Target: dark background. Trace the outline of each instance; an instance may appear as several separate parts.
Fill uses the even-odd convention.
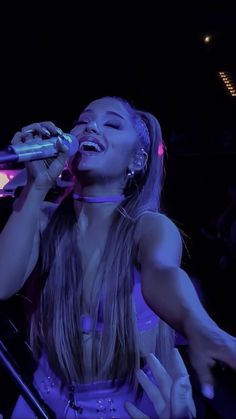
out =
[[[236,12],[232,2],[192,2],[190,6],[180,2],[165,2],[164,6],[150,1],[128,8],[126,3],[92,4],[58,5],[52,10],[40,3],[34,3],[23,10],[22,5],[9,4],[9,11],[1,13],[0,42],[1,75],[0,80],[0,143],[2,148],[9,144],[14,133],[23,126],[34,121],[51,120],[65,131],[69,130],[73,121],[84,106],[94,98],[105,95],[124,96],[136,106],[154,113],[160,121],[168,152],[166,163],[166,181],[163,196],[163,209],[187,235],[183,265],[201,292],[205,304],[213,318],[227,331],[236,335],[235,312],[235,261],[231,260],[227,267],[219,265],[221,258],[227,251],[227,241],[217,229],[217,220],[230,204],[228,189],[229,184],[236,185],[235,173],[236,165],[236,98],[229,95],[217,72],[226,70],[236,82],[235,44],[236,40]],[[3,225],[10,208],[4,197],[0,202]],[[203,39],[209,33],[213,39],[207,45]],[[234,214],[230,219],[230,224],[235,221]],[[4,310],[8,308],[4,302]]]

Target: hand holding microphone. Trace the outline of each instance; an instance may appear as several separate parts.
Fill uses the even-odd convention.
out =
[[[65,134],[51,122],[43,122],[41,123],[35,123],[27,126],[15,134],[11,142],[11,146],[8,148],[9,152],[16,156],[16,161],[25,161],[27,173],[28,184],[33,183],[37,189],[48,190],[53,186],[57,178],[63,170],[65,165],[68,160],[78,149],[78,143],[75,136]]]

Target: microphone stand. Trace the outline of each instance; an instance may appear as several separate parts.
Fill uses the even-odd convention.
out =
[[[34,386],[24,377],[19,367],[1,340],[0,341],[0,362],[9,375],[13,380],[19,389],[21,394],[39,419],[52,419],[56,418],[54,413],[45,403],[41,398],[38,393]]]
[[[18,388],[20,393],[33,411],[38,419],[52,419],[57,418],[55,414],[42,399],[25,372],[23,371],[7,348],[6,345],[9,340],[13,342],[16,338],[21,339],[13,344],[17,345],[22,342],[27,350],[31,349],[21,336],[21,334],[19,330],[2,309],[0,305],[0,329],[4,343],[0,335],[0,363]]]

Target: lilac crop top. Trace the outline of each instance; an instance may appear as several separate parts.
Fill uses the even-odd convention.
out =
[[[135,267],[133,270],[134,285],[133,290],[133,296],[135,311],[137,322],[137,327],[139,332],[147,330],[156,326],[159,320],[158,316],[152,311],[146,303],[142,295],[141,288],[141,280],[139,271]],[[87,315],[81,315],[81,329],[84,333],[88,333],[92,331],[93,321],[92,317]],[[98,322],[96,329],[98,331],[102,331],[103,326],[103,322]]]

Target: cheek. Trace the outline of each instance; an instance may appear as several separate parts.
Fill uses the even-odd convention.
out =
[[[110,149],[114,155],[120,156],[121,159],[128,162],[134,153],[135,145],[129,141],[128,142],[126,138],[125,139],[115,142],[111,144],[110,145]]]
[[[116,168],[127,169],[127,168],[130,163],[131,158],[131,154],[127,149],[120,145],[120,146],[112,148],[112,146],[110,149],[107,155],[106,161],[108,162],[110,166]]]

